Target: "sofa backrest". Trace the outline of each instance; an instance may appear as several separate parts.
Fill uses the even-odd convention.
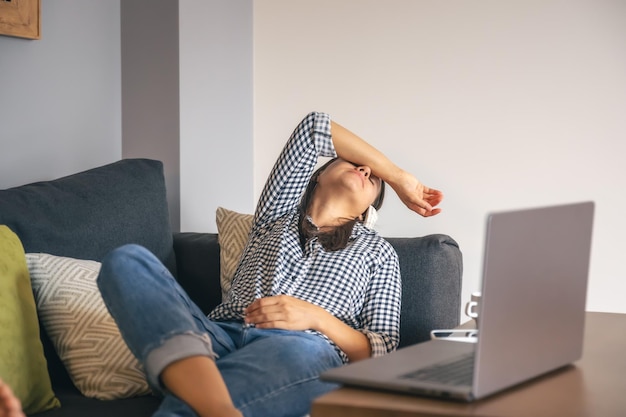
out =
[[[456,241],[448,235],[440,234],[432,234],[427,236],[407,238],[386,238],[392,245],[398,254],[402,279],[402,298],[400,332],[400,348],[430,339],[430,331],[434,329],[448,329],[456,327],[459,323],[460,315],[462,279],[463,269],[462,254]]]
[[[459,323],[460,314],[463,265],[462,254],[456,241],[448,235],[434,234],[420,237],[386,238],[398,253],[402,282],[402,298],[400,332],[400,347],[406,346],[428,340],[432,329],[444,329],[456,327]],[[177,255],[178,273],[177,279],[192,299],[205,313],[209,313],[221,300],[220,276],[220,249],[218,235],[213,233],[175,233],[174,238],[174,247]]]
[[[145,159],[125,159],[117,162],[54,180],[34,183],[0,191],[0,224],[5,224],[18,235],[27,253],[40,252],[75,258],[99,261],[111,250],[125,243],[137,243],[149,248],[174,274],[176,269],[163,172],[163,166],[160,161]]]

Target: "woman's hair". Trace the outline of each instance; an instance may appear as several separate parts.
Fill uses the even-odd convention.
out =
[[[341,225],[333,227],[326,227],[320,230],[315,227],[307,218],[307,212],[317,185],[317,181],[319,176],[327,167],[339,158],[333,158],[320,167],[312,174],[301,201],[299,209],[300,216],[299,223],[299,228],[300,240],[303,246],[309,238],[317,236],[320,243],[325,250],[330,251],[334,251],[342,249],[346,247],[352,232],[353,227],[360,220],[356,218],[350,219]],[[379,193],[375,200],[371,205],[378,210],[382,205],[385,193],[385,183],[381,180],[381,185]],[[365,212],[361,215],[365,217]]]

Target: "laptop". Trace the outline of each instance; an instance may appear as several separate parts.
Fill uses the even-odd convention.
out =
[[[593,201],[554,206],[493,213],[487,216],[482,283],[482,297],[479,307],[479,325],[476,344],[437,339],[405,347],[382,357],[372,358],[349,364],[322,373],[321,379],[346,385],[392,391],[440,398],[470,401],[480,399],[570,364],[582,357],[587,286],[591,247],[594,206]]]

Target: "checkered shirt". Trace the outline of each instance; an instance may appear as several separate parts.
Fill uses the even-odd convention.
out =
[[[345,249],[327,252],[314,236],[303,247],[300,242],[298,229],[299,215],[298,206],[320,156],[336,157],[330,133],[330,116],[322,113],[311,113],[305,117],[295,129],[271,172],[258,203],[249,240],[235,274],[228,298],[208,315],[213,320],[243,320],[243,310],[256,298],[284,294],[298,298],[320,306],[351,327],[364,333],[369,339],[373,356],[380,356],[393,350],[398,346],[401,300],[401,281],[397,254],[390,244],[377,233],[358,222],[354,226],[349,243]],[[346,363],[348,357],[324,334],[315,332],[329,341],[337,350]]]

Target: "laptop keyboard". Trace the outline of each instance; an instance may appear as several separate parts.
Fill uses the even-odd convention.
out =
[[[474,353],[469,353],[453,360],[435,364],[404,375],[401,377],[408,379],[431,382],[455,386],[464,386],[472,384],[474,361]]]

